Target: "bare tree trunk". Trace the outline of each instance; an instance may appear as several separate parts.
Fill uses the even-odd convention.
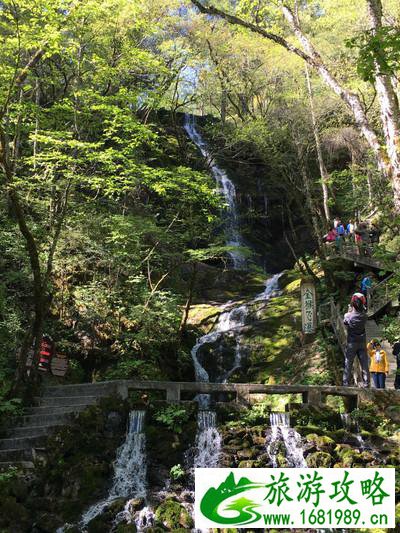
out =
[[[323,157],[321,141],[319,133],[315,110],[313,94],[308,65],[306,63],[305,70],[310,107],[310,110],[314,137],[315,139],[316,147],[321,179],[324,212],[326,220],[329,224],[331,218],[329,206],[329,191],[328,187],[329,177]]]
[[[396,207],[400,212],[400,178],[397,169],[393,169],[391,160],[387,161],[387,151],[381,145],[378,137],[370,123],[365,110],[359,96],[343,86],[324,63],[319,53],[306,35],[302,31],[294,13],[287,5],[281,4],[282,12],[293,32],[300,42],[303,49],[299,48],[281,36],[223,11],[212,6],[204,6],[200,0],[190,0],[199,8],[201,12],[222,17],[229,22],[246,28],[277,44],[306,61],[309,66],[317,71],[323,81],[346,105],[350,110],[354,118],[355,123],[367,141],[376,158],[378,167],[384,176],[393,179],[393,188]]]
[[[382,69],[377,57],[374,62],[375,78],[375,85],[380,106],[380,111],[381,119],[388,155],[391,165],[391,176],[396,210],[400,212],[400,114],[399,103],[392,77],[389,73],[385,73]],[[382,5],[381,0],[367,0],[368,11],[370,19],[373,35],[375,36],[382,27]]]
[[[194,289],[196,284],[197,274],[197,267],[196,263],[192,263],[192,271],[189,284],[187,301],[186,302],[179,330],[180,336],[185,331],[189,315],[190,310],[193,300],[194,293]]]
[[[320,55],[306,35],[302,31],[298,22],[293,12],[287,6],[281,5],[282,12],[307,54],[311,61],[307,61],[309,65],[317,71],[322,79],[346,104],[351,110],[358,127],[363,134],[376,157],[380,169],[388,174],[388,167],[385,158],[384,150],[381,148],[379,140],[370,123],[360,99],[356,94],[343,87],[340,83],[330,71],[324,63]]]

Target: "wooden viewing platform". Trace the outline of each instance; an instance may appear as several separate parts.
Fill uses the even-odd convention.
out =
[[[328,245],[324,245],[325,255],[326,260],[342,259],[371,268],[391,272],[392,268],[372,256],[373,248],[369,246],[359,248],[356,244],[350,243],[342,243],[339,247],[334,244]],[[364,254],[368,251],[368,255]]]

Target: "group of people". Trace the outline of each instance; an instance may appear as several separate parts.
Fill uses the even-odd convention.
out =
[[[387,353],[382,348],[381,341],[377,339],[373,339],[367,344],[365,327],[367,319],[366,308],[366,299],[364,294],[357,292],[352,296],[348,311],[344,316],[344,323],[347,329],[347,345],[345,359],[345,365],[343,379],[343,385],[347,386],[351,384],[353,366],[355,358],[357,357],[361,366],[363,386],[370,387],[370,377],[371,375],[375,387],[379,389],[384,389],[387,376],[389,372],[389,365]],[[400,340],[393,345],[393,354],[396,358],[397,362],[397,370],[395,382],[395,388],[400,390]]]
[[[326,243],[335,245],[340,251],[346,240],[357,245],[359,253],[367,256],[369,252],[369,244],[379,243],[380,233],[377,227],[371,223],[362,222],[356,223],[351,219],[346,225],[339,218],[335,217],[333,224],[329,231],[323,238]]]

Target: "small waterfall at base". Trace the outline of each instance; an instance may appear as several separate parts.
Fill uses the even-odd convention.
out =
[[[155,516],[154,511],[150,506],[145,506],[139,513],[134,521],[137,532],[141,532],[146,530],[146,528],[153,527],[155,522]],[[133,522],[128,520],[127,523],[131,523]]]
[[[216,427],[216,414],[214,411],[204,410],[200,410],[198,414],[198,429],[196,437],[196,451],[194,459],[194,468],[214,468],[218,466],[221,450],[222,438]]]
[[[84,532],[89,522],[104,511],[112,501],[118,498],[136,498],[141,497],[145,498],[146,494],[146,475],[147,471],[145,435],[143,431],[145,411],[134,410],[129,415],[129,425],[125,441],[118,450],[115,464],[113,481],[107,498],[91,506],[82,516],[79,526]]]
[[[354,422],[352,418],[350,413],[340,413],[341,420],[342,422],[343,428],[351,432],[354,426]]]
[[[289,413],[284,412],[275,412],[270,414],[271,434],[267,443],[266,450],[269,457],[274,468],[278,467],[277,455],[280,442],[283,442],[286,452],[286,458],[289,467],[298,468],[307,467],[304,455],[301,436],[294,429],[290,427],[290,417]]]

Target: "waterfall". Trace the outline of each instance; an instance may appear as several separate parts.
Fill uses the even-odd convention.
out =
[[[148,528],[153,527],[155,522],[155,516],[154,511],[150,506],[145,506],[139,513],[134,521],[137,531],[140,532],[144,531]],[[133,522],[128,520],[127,523],[131,523]]]
[[[223,337],[223,334],[232,331],[239,333],[239,329],[244,326],[248,313],[248,308],[245,304],[224,312],[220,315],[217,323],[213,331],[199,338],[191,351],[192,358],[194,363],[196,381],[205,382],[209,382],[209,375],[200,362],[198,352],[203,345],[209,343],[213,343]],[[237,367],[238,360],[240,356],[239,342],[237,342],[236,351],[237,352],[233,367],[230,369],[226,369],[225,373],[216,382],[224,382]],[[229,301],[225,307],[231,304]]]
[[[146,496],[146,476],[147,468],[145,435],[143,431],[145,411],[133,410],[129,415],[129,424],[125,441],[118,450],[114,467],[114,472],[113,481],[107,497],[103,500],[93,505],[83,514],[79,525],[84,532],[90,521],[103,512],[109,505],[113,501],[118,498],[137,498]]]
[[[270,414],[271,434],[267,443],[266,450],[269,457],[274,468],[278,467],[277,456],[278,447],[280,442],[283,442],[286,452],[286,457],[289,467],[297,468],[308,467],[304,457],[302,441],[300,434],[290,427],[290,417],[289,413],[276,412]]]
[[[353,429],[354,423],[351,417],[351,414],[349,413],[341,413],[340,415],[343,427],[345,429],[349,431],[350,431]]]
[[[225,218],[225,229],[226,245],[235,248],[239,248],[245,246],[240,232],[238,211],[236,201],[236,190],[234,184],[229,178],[224,170],[219,167],[212,155],[208,146],[196,128],[194,115],[185,114],[184,128],[189,137],[202,153],[206,160],[220,192],[224,198],[227,206],[227,212]],[[247,262],[240,250],[231,250],[228,255],[231,257],[234,269],[246,270]]]
[[[265,286],[264,290],[260,294],[255,297],[254,302],[263,301],[267,302],[271,297],[278,296],[280,292],[279,284],[279,280],[283,273],[277,273],[267,280]]]
[[[284,427],[285,428],[290,427],[290,416],[288,412],[273,412],[271,413],[270,414],[270,423],[272,428],[276,427],[280,428]]]
[[[206,410],[200,410],[198,414],[198,431],[196,437],[196,451],[194,459],[194,468],[214,468],[218,466],[219,458],[221,450],[221,436],[216,427],[216,414],[214,411]]]

